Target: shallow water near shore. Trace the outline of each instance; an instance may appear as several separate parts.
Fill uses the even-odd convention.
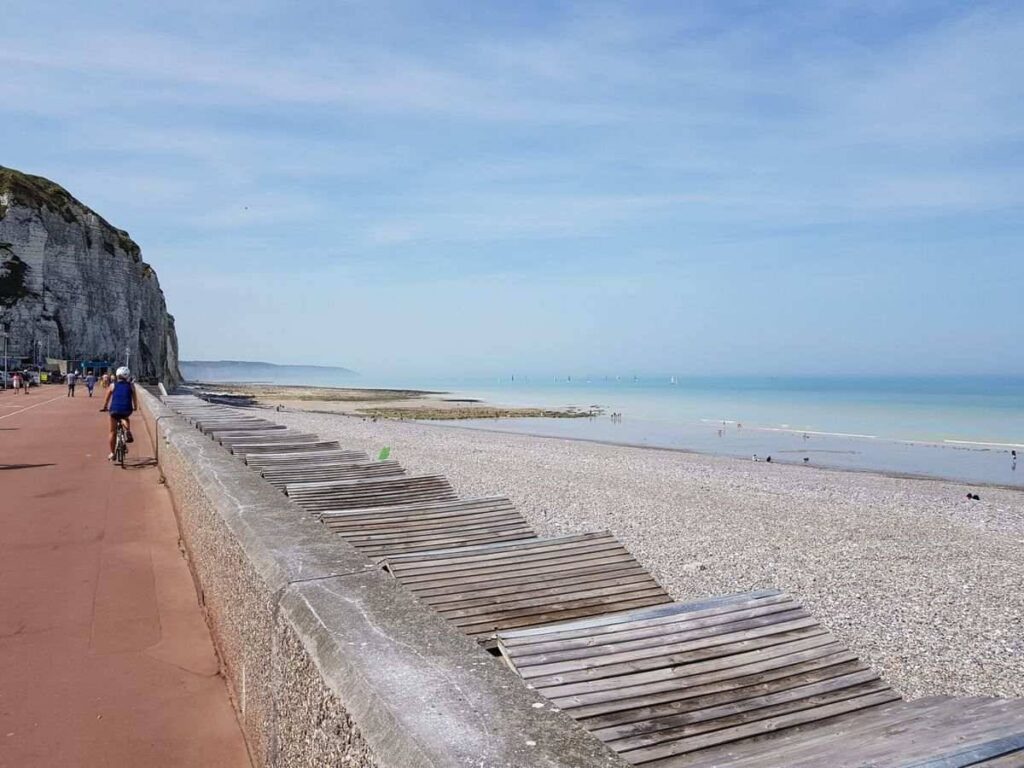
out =
[[[700,452],[786,463],[960,480],[965,482],[1024,487],[1024,379],[1008,377],[869,378],[865,377],[769,378],[744,377],[619,379],[602,377],[579,380],[433,382],[455,393],[510,405],[602,407],[606,415],[592,419],[516,419],[459,421],[456,426]],[[1010,450],[1017,450],[1022,459],[1014,463]]]
[[[605,415],[592,419],[517,419],[459,420],[454,426],[692,451],[746,458],[772,456],[772,461],[838,468],[953,479],[969,482],[1024,487],[1024,377],[969,376],[913,377],[732,377],[534,376],[429,378],[367,375],[309,381],[286,378],[273,383],[420,390],[444,393],[442,399],[479,399],[499,406],[560,408],[601,406]],[[1015,449],[1021,456],[1016,466],[1009,452]],[[611,413],[622,414],[621,419],[611,420]]]
[[[1013,462],[1009,448],[891,440],[887,439],[784,431],[719,423],[669,424],[641,419],[614,421],[607,416],[590,419],[501,419],[430,422],[447,426],[668,449],[675,449],[763,461],[771,457],[771,462],[962,481],[968,483],[1024,487],[1024,461]]]

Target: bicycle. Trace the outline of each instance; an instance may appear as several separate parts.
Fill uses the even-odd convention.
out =
[[[118,417],[116,426],[114,456],[113,461],[124,468],[128,449],[127,446],[127,433],[125,427],[124,419]],[[106,412],[107,408],[102,408],[100,412]]]
[[[124,469],[126,456],[128,451],[127,445],[126,432],[123,419],[118,419],[116,428],[115,441],[114,461]]]

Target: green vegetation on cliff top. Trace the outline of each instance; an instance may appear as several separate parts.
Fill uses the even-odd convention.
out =
[[[130,237],[128,233],[113,226],[97,213],[80,202],[61,186],[45,178],[24,173],[0,165],[0,195],[9,195],[12,202],[31,208],[45,208],[60,216],[69,223],[80,221],[84,214],[92,214],[117,241],[119,246],[137,262],[141,260],[141,249]],[[0,219],[4,218],[7,212],[5,204],[0,203]]]

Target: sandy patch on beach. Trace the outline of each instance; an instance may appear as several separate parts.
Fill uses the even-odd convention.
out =
[[[320,387],[258,384],[214,383],[198,385],[202,388],[235,395],[249,395],[260,405],[278,409],[321,413],[326,412],[395,420],[438,420],[548,417],[553,418],[572,418],[590,416],[589,410],[512,407],[475,400],[456,398],[448,393],[406,390]]]
[[[911,697],[934,694],[1024,696],[1024,491],[975,487],[982,501],[967,501],[963,484],[743,461],[736,459],[409,423],[365,420],[328,414],[274,413],[275,420],[375,453],[385,446],[411,473],[445,473],[463,496],[507,494],[543,536],[611,529],[677,598],[684,599],[771,587],[787,589],[902,693]]]

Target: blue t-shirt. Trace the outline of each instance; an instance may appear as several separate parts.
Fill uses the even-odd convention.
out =
[[[115,382],[109,406],[110,413],[115,414],[129,414],[133,413],[132,383],[125,381],[119,380]]]

